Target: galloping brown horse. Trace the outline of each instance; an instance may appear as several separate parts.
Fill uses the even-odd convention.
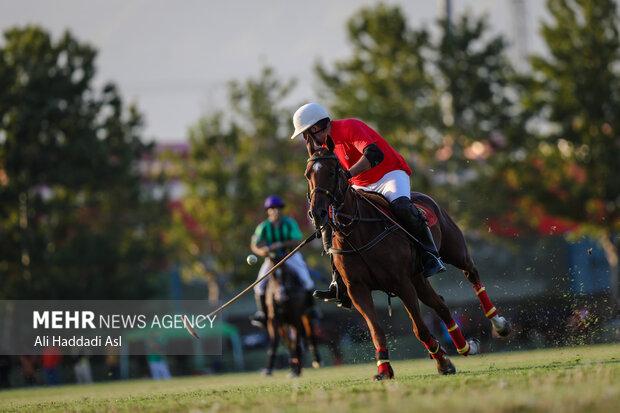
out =
[[[318,350],[317,339],[312,321],[307,313],[308,308],[303,286],[299,283],[299,279],[285,264],[270,277],[266,287],[267,321],[267,329],[270,341],[269,345],[267,367],[262,371],[266,375],[272,375],[276,354],[280,339],[284,339],[289,351],[290,376],[295,377],[301,375],[303,362],[302,342],[304,339],[313,357],[312,367],[318,368],[322,362]]]
[[[402,231],[384,216],[390,206],[377,194],[375,199],[386,212],[382,213],[368,203],[361,193],[351,188],[335,155],[328,149],[322,148],[311,154],[305,174],[309,184],[310,214],[316,227],[332,226],[334,234],[332,254],[335,267],[341,275],[353,304],[366,320],[376,351],[378,373],[374,378],[379,380],[393,377],[393,371],[390,365],[385,335],[378,321],[371,294],[372,290],[380,290],[399,297],[403,303],[412,321],[414,333],[427,349],[431,357],[436,360],[438,371],[442,374],[453,374],[456,370],[437,340],[433,337],[421,317],[418,299],[435,311],[445,324],[458,351],[462,355],[475,354],[478,350],[478,343],[472,340],[466,342],[443,299],[434,290],[427,279],[422,276],[417,250]],[[462,269],[473,284],[479,286],[479,297],[484,294],[489,305],[488,296],[481,285],[477,271],[469,255],[462,233],[449,216],[428,195],[416,194],[414,198],[423,202],[427,213],[434,213],[438,221],[431,228],[442,257],[445,261]],[[509,328],[507,321],[503,327]],[[497,311],[493,306],[494,317]],[[509,331],[500,331],[505,335]]]

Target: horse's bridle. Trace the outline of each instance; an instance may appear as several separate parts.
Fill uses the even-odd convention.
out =
[[[312,164],[320,160],[336,160],[336,169],[334,175],[334,182],[333,189],[330,190],[317,186],[307,193],[307,198],[310,203],[315,193],[321,193],[325,195],[330,199],[331,203],[330,205],[336,210],[340,209],[344,203],[344,195],[350,186],[348,182],[346,187],[343,191],[339,184],[339,177],[342,172],[342,168],[336,156],[332,154],[328,155],[314,156],[307,160],[307,164]],[[314,220],[311,214],[309,210],[310,217]]]
[[[356,211],[351,215],[345,214],[340,211],[344,206],[346,194],[351,188],[350,183],[345,179],[346,186],[343,190],[339,180],[340,174],[344,172],[335,154],[332,153],[325,155],[312,156],[307,162],[309,168],[310,164],[320,160],[336,160],[336,169],[334,175],[334,185],[332,191],[318,186],[311,191],[308,191],[308,200],[311,201],[315,193],[322,193],[329,197],[331,202],[332,212],[331,220],[329,215],[326,222],[321,228],[309,210],[309,214],[317,230],[322,232],[325,227],[330,227],[341,234],[343,242],[347,244],[350,248],[349,250],[329,248],[328,253],[338,255],[355,254],[360,257],[372,275],[372,269],[362,252],[372,248],[380,242],[396,228],[395,226],[387,227],[380,233],[361,247],[355,247],[349,239],[352,230],[355,223],[360,221],[373,222],[383,222],[385,219],[369,218],[362,218],[359,203],[359,196],[355,196],[355,205]],[[349,223],[344,223],[340,222],[339,218],[346,218]]]

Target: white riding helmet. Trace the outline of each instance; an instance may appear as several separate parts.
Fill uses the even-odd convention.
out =
[[[293,139],[302,133],[320,120],[330,117],[326,109],[318,103],[307,103],[299,108],[293,115],[293,124],[295,129],[291,139]]]

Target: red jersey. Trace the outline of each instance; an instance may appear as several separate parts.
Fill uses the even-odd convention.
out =
[[[411,175],[411,170],[401,155],[388,144],[386,140],[375,131],[363,122],[357,119],[343,119],[331,121],[331,131],[330,135],[335,145],[334,152],[340,162],[346,169],[350,169],[363,155],[364,148],[370,144],[374,143],[384,154],[384,158],[381,163],[357,175],[351,179],[351,183],[361,186],[366,186],[376,182],[389,172],[396,170],[402,170]]]

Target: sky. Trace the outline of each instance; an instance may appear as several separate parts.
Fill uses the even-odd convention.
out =
[[[200,116],[226,107],[226,83],[231,80],[241,80],[258,75],[264,65],[272,66],[283,80],[294,78],[299,82],[290,98],[296,102],[316,100],[317,81],[312,69],[318,60],[324,63],[347,57],[351,52],[346,37],[346,21],[361,7],[379,3],[369,0],[183,0],[0,0],[0,31],[16,25],[40,24],[56,37],[67,28],[82,41],[87,41],[99,49],[97,85],[112,81],[119,85],[122,94],[129,102],[134,102],[145,116],[145,137],[162,142],[179,142],[185,139],[188,129]],[[518,26],[525,35],[519,44],[529,52],[539,52],[544,49],[536,31],[544,15],[543,0],[453,0],[454,16],[467,11],[477,15],[488,14],[494,32],[503,34],[514,41]],[[444,0],[390,0],[383,3],[400,5],[412,27],[430,27],[444,11]],[[515,3],[525,5],[524,16],[517,25]],[[519,49],[513,47],[512,56],[518,60]]]

